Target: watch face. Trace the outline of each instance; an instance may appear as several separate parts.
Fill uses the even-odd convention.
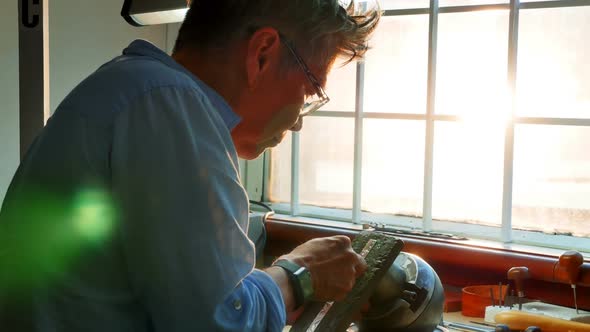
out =
[[[305,268],[303,267],[294,273],[297,278],[298,279],[300,284],[303,291],[304,299],[307,300],[311,299],[313,296],[314,291],[313,288],[313,284],[310,272]]]

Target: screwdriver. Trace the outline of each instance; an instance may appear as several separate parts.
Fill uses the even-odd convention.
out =
[[[573,290],[574,300],[575,309],[577,314],[579,314],[577,302],[576,289],[576,284],[578,279],[580,267],[583,263],[583,256],[579,252],[575,251],[567,251],[559,257],[558,266],[558,272],[561,272],[562,275],[558,275],[558,277],[566,280],[571,286]],[[562,274],[565,273],[565,276]]]
[[[529,271],[527,267],[513,267],[508,270],[507,276],[509,280],[514,280],[516,290],[518,298],[518,304],[519,310],[522,310],[522,300],[524,297],[524,290],[523,286],[524,280],[529,278]]]

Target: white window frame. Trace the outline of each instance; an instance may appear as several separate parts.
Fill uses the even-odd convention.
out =
[[[517,53],[519,18],[520,10],[533,9],[590,6],[590,0],[570,0],[523,2],[512,0],[508,3],[446,7],[439,7],[439,0],[430,0],[429,8],[385,10],[384,15],[391,16],[429,14],[429,27],[427,108],[425,114],[385,113],[363,112],[364,80],[364,62],[356,63],[356,103],[354,112],[317,111],[310,116],[341,118],[353,118],[355,123],[354,142],[353,201],[352,210],[334,209],[303,205],[299,201],[299,153],[300,135],[297,131],[292,133],[291,197],[290,204],[278,203],[269,204],[278,212],[290,217],[303,217],[332,220],[360,225],[370,222],[402,228],[422,230],[426,234],[433,232],[432,215],[432,198],[434,146],[434,122],[439,121],[462,121],[458,116],[435,114],[437,43],[438,17],[440,13],[452,13],[496,9],[509,10],[508,59],[508,84],[512,91],[516,91]],[[363,124],[364,119],[422,120],[426,122],[423,204],[423,218],[414,218],[361,212],[361,183]],[[512,229],[512,199],[514,144],[515,125],[528,124],[582,126],[590,127],[590,119],[576,118],[526,117],[516,116],[515,97],[513,93],[511,97],[511,115],[504,136],[504,158],[502,212],[502,222],[499,235],[497,227],[493,227],[441,221],[437,220],[437,227],[449,233],[508,244],[514,243],[562,249],[576,249],[586,253],[590,252],[590,239],[561,235],[553,235]],[[267,201],[270,153],[266,152],[257,162],[257,167],[248,167],[246,186],[248,192],[255,192],[258,198],[262,187],[262,199]]]

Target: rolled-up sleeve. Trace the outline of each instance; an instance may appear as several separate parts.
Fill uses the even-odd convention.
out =
[[[205,96],[192,88],[163,87],[153,89],[134,99],[118,117],[115,123],[111,161],[113,193],[119,204],[120,215],[119,230],[130,285],[140,304],[144,307],[154,331],[280,331],[285,323],[285,309],[279,288],[266,273],[254,269],[254,246],[246,235],[248,219],[248,199],[239,179],[237,157],[227,128]]]

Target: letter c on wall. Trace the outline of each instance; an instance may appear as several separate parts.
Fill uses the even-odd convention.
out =
[[[32,15],[32,21],[29,21],[29,1],[31,0],[21,0],[21,21],[22,25],[28,28],[32,28],[36,27],[39,23],[40,19],[39,20],[39,15],[36,14]],[[39,0],[34,0],[32,1],[33,5],[39,5]]]

